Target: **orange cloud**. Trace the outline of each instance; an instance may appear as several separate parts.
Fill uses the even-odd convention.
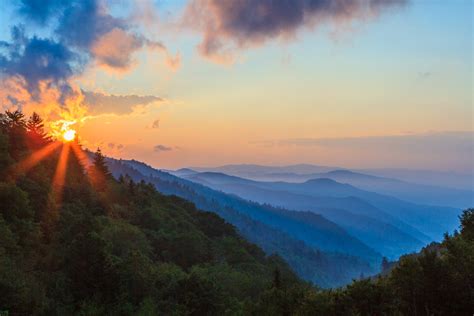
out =
[[[94,55],[98,64],[108,70],[125,71],[129,70],[133,63],[132,54],[144,46],[144,40],[133,34],[131,34],[120,28],[115,28],[105,34],[94,43],[91,49],[92,54]]]
[[[34,96],[29,92],[22,79],[15,77],[11,77],[0,81],[0,102],[4,109],[21,109],[26,115],[30,115],[34,112],[38,113],[45,121],[45,127],[49,133],[57,129],[59,122],[68,121],[77,121],[87,115],[87,108],[84,104],[84,96],[81,90],[76,87],[71,87],[71,90],[66,93],[47,81],[40,81],[38,87],[38,91]]]

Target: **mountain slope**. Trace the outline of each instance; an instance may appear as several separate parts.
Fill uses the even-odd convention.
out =
[[[75,154],[78,147],[73,147],[66,160],[62,160],[72,144],[53,143],[25,129],[23,124],[8,121],[8,126],[0,116],[0,175],[0,315],[153,315],[160,314],[205,315],[242,314],[255,307],[253,301],[265,295],[266,291],[277,286],[303,290],[309,288],[289,268],[281,258],[276,256],[267,257],[261,249],[242,238],[234,227],[215,214],[199,210],[191,203],[180,198],[161,195],[151,185],[127,180],[117,181],[110,175],[100,153],[96,154],[93,164],[86,170]],[[56,149],[25,167],[24,162],[49,145]],[[56,170],[59,164],[62,168],[64,178],[59,182]],[[29,141],[40,138],[40,145]]]
[[[299,213],[276,209],[248,202],[236,197],[228,195],[157,170],[137,161],[121,161],[109,159],[108,163],[115,175],[126,174],[137,180],[144,180],[153,184],[160,192],[177,195],[194,202],[200,208],[212,210],[237,227],[247,239],[256,243],[270,253],[276,252],[288,261],[292,267],[302,277],[324,287],[345,284],[362,273],[366,275],[374,272],[374,264],[377,268],[380,261],[380,255],[349,235],[332,223],[313,214],[309,214],[312,222],[306,223],[296,216],[292,219],[291,215],[299,215]],[[367,261],[372,262],[372,266],[367,265]],[[341,253],[353,254],[353,256],[345,255]],[[145,177],[142,172],[150,176]],[[354,256],[366,258],[358,259]],[[340,253],[335,253],[337,249]]]
[[[421,205],[408,202],[389,196],[359,189],[349,184],[343,184],[327,178],[309,180],[303,183],[273,182],[266,182],[249,180],[223,174],[205,172],[191,175],[186,178],[199,182],[205,182],[215,188],[241,195],[259,202],[266,202],[281,206],[298,209],[341,208],[359,215],[366,215],[378,220],[382,220],[425,242],[433,239],[437,240],[441,239],[444,233],[455,229],[459,209],[445,207]],[[291,197],[292,193],[298,195]],[[311,202],[312,206],[308,206]]]
[[[354,172],[347,170],[335,170],[330,172],[311,174],[307,175],[308,179],[323,178],[327,178],[332,179],[341,183],[347,183],[362,189],[396,197],[408,201],[416,203],[432,205],[442,205],[463,208],[473,204],[474,198],[474,191],[455,189],[430,185],[417,184],[390,178],[380,177]]]
[[[333,180],[327,179],[314,179],[306,182],[297,184],[275,183],[268,184],[262,182],[262,186],[267,187],[269,186],[274,189],[316,196],[322,195],[336,197],[344,197],[353,196],[364,200],[376,207],[412,226],[436,240],[441,239],[444,233],[455,229],[457,222],[457,217],[461,210],[454,208],[416,204],[408,202],[389,196],[359,189],[351,185],[339,183]]]
[[[216,173],[201,173],[189,176],[188,179],[230,193],[235,194],[249,200],[302,211],[310,211],[320,214],[341,226],[356,237],[386,256],[394,258],[405,252],[419,250],[423,243],[390,223],[377,220],[377,218],[391,219],[390,215],[385,213],[360,199],[352,197],[337,198],[324,196],[313,196],[266,188],[271,183],[262,183]],[[392,222],[396,223],[400,222],[393,219]]]

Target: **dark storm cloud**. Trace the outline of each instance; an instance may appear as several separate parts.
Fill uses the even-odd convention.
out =
[[[163,145],[159,144],[159,145],[154,146],[154,151],[157,152],[172,151],[173,149],[174,148]]]
[[[185,17],[193,26],[201,29],[204,33],[204,38],[199,48],[202,54],[210,56],[220,53],[228,47],[230,41],[234,47],[245,47],[250,45],[260,44],[270,39],[278,37],[291,37],[301,26],[311,26],[331,22],[349,22],[355,20],[362,20],[375,16],[388,9],[405,5],[408,0],[239,0],[231,1],[209,0],[194,0],[189,3]]]

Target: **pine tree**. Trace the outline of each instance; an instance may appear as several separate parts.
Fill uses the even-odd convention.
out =
[[[33,149],[44,146],[50,139],[47,135],[44,130],[44,125],[43,121],[39,115],[35,111],[28,120],[26,124],[26,128],[29,135],[29,146]]]
[[[390,264],[387,258],[385,257],[383,257],[381,265],[381,272],[383,273],[388,271],[390,267]]]
[[[106,190],[107,186],[107,181],[111,178],[111,174],[106,163],[105,158],[99,147],[94,155],[93,163],[89,170],[89,174],[91,179],[91,181],[97,191],[101,191],[102,192]]]
[[[25,116],[24,115],[21,111],[17,110],[12,112],[8,111],[5,112],[5,120],[9,128],[26,128]]]
[[[474,208],[470,208],[463,211],[462,215],[459,217],[461,224],[461,233],[466,240],[474,240]]]
[[[98,148],[94,156],[93,164],[95,169],[106,177],[112,176],[111,175],[111,174],[106,163],[104,155],[102,153],[100,148]]]
[[[40,117],[36,112],[33,112],[33,113],[26,124],[28,131],[36,133],[42,135],[44,135],[44,126],[43,121]]]
[[[15,160],[20,160],[27,150],[25,133],[26,135],[26,123],[24,115],[21,111],[16,110],[12,112],[6,111],[4,116],[2,118],[2,128],[8,136],[10,152],[11,157]]]

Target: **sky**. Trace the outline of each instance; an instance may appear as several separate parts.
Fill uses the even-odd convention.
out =
[[[380,167],[447,170],[469,172],[473,170],[474,128],[472,66],[473,62],[473,2],[469,0],[293,0],[232,0],[128,1],[122,0],[20,1],[0,0],[4,6],[0,13],[0,105],[5,109],[20,108],[28,114],[35,111],[41,114],[52,132],[65,122],[71,122],[84,146],[93,150],[99,146],[109,156],[140,160],[160,168],[173,168],[244,163],[279,165],[303,163],[362,168]]]

